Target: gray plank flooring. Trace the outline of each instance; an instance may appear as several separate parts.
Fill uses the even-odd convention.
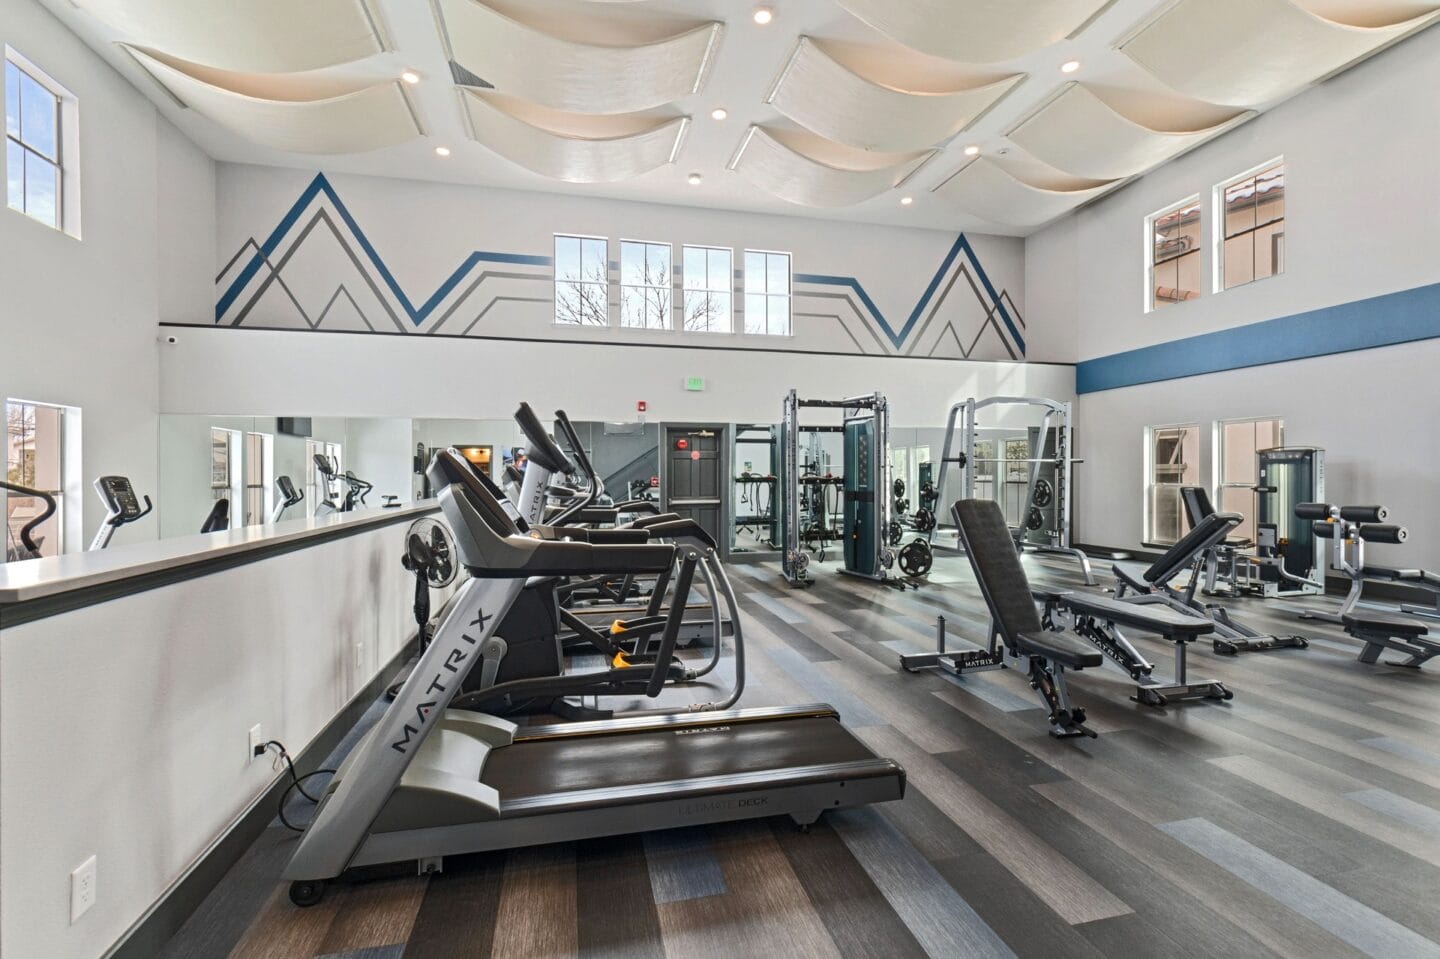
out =
[[[466,957],[917,956],[1152,956],[1440,957],[1440,666],[1418,672],[1356,662],[1358,647],[1334,626],[1297,620],[1294,609],[1334,602],[1229,600],[1232,612],[1267,630],[1312,636],[1313,648],[1218,658],[1202,643],[1192,649],[1192,671],[1222,680],[1236,692],[1231,703],[1186,703],[1158,710],[1129,702],[1129,678],[1111,666],[1072,675],[1072,694],[1088,711],[1099,739],[1054,741],[1024,676],[1010,670],[956,677],[900,670],[899,655],[933,649],[936,616],[944,616],[953,646],[984,642],[988,618],[964,559],[941,553],[928,586],[905,592],[834,574],[833,563],[813,565],[815,585],[798,591],[786,586],[773,559],[752,556],[732,569],[743,612],[750,670],[744,706],[829,701],[862,740],[906,766],[910,788],[903,802],[829,815],[804,834],[786,819],[687,829],[454,858],[441,876],[389,878],[334,886],[320,907],[292,908],[278,876],[292,839],[278,824],[269,829],[170,943],[165,956],[367,959]],[[1084,589],[1073,563],[1026,557],[1032,582]],[[1131,638],[1163,671],[1174,658],[1168,643],[1139,635]],[[666,691],[662,707],[709,698],[710,689]]]

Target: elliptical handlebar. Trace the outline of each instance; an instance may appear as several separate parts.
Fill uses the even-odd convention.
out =
[[[594,468],[579,439],[578,435],[564,410],[555,410],[556,426],[564,436],[581,471],[586,475],[588,490],[549,522],[553,525],[562,525],[581,511],[590,507],[604,491],[604,485]]]
[[[57,512],[58,504],[54,496],[43,491],[0,480],[0,488],[19,495],[39,498],[44,501],[45,507],[40,515],[28,521],[21,529],[18,535],[23,546],[32,554],[30,558],[38,558],[40,548],[33,538],[33,532]]]

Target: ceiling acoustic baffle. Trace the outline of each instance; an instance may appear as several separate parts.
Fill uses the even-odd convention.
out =
[[[984,157],[976,157],[933,189],[935,195],[953,203],[962,210],[997,224],[1026,228],[1038,226],[1050,221],[1114,187],[1119,181],[1073,190],[1056,190],[1033,185],[1018,178],[994,162]]]
[[[578,183],[608,183],[630,179],[674,162],[690,124],[689,116],[668,118],[634,117],[571,117],[566,131],[545,126],[532,117],[522,117],[506,109],[502,103],[478,90],[460,89],[461,100],[474,139],[497,154],[530,171],[555,180]]]
[[[666,38],[630,45],[605,45],[581,42],[556,36],[509,17],[476,0],[437,0],[451,60],[502,93],[556,110],[605,115],[641,112],[673,102],[702,90],[724,29],[719,22],[702,23]]]
[[[1115,0],[838,0],[839,5],[875,30],[915,50],[954,61],[966,63],[992,63],[1014,59],[1077,34]]]
[[[365,83],[318,74],[258,75],[218,70],[148,50],[126,46],[129,54],[183,105],[236,134],[261,145],[288,152],[316,154],[361,153],[411,140],[421,133],[410,104],[398,80]]]
[[[382,52],[387,48],[376,16],[365,0],[72,0],[74,4],[118,32],[126,44],[164,52],[169,56],[225,70],[247,73],[295,73],[354,62]]]
[[[798,146],[781,141],[779,132],[753,124],[747,131],[728,165],[729,169],[739,172],[760,188],[792,203],[812,207],[837,207],[857,204],[898,186],[915,173],[937,151],[920,151],[905,153],[870,153],[830,150],[833,155],[822,158],[802,152]]]
[[[1101,180],[1115,179],[1139,174],[1255,116],[1253,112],[1240,112],[1222,123],[1193,130],[1169,131],[1157,130],[1130,119],[1110,106],[1084,85],[1070,82],[1009,130],[1008,137],[1029,153],[1053,167],[1075,176]]]
[[[923,149],[949,139],[983,115],[1023,79],[1021,74],[965,89],[932,92],[899,89],[858,74],[831,56],[813,38],[801,36],[766,100],[799,125],[831,140],[864,150],[903,151]]]
[[[1375,23],[1374,5],[1355,0],[1353,23],[1341,22],[1312,13],[1290,0],[1180,0],[1147,21],[1120,42],[1120,49],[1143,69],[1174,90],[1200,100],[1230,106],[1255,106],[1270,102],[1335,73],[1401,37],[1434,23],[1440,3],[1423,4],[1429,11],[1390,23]]]

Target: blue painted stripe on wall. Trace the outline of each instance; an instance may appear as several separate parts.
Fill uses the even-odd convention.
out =
[[[1084,394],[1192,376],[1374,348],[1440,337],[1440,283],[1432,284],[1080,362],[1076,369],[1077,393]]]

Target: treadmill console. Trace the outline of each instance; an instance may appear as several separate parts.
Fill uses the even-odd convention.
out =
[[[132,521],[142,516],[144,512],[129,479],[123,476],[102,476],[95,483],[109,514],[122,517],[125,521]]]

